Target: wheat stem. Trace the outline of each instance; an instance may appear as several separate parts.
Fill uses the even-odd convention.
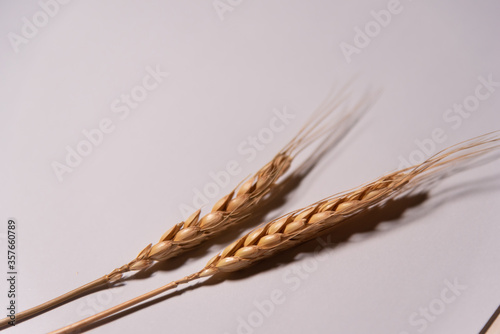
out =
[[[71,333],[80,329],[90,324],[100,320],[106,317],[121,311],[144,301],[154,297],[162,293],[177,287],[178,285],[187,283],[200,277],[199,274],[201,273],[196,273],[191,275],[187,276],[182,279],[174,281],[168,284],[125,302],[82,320],[61,329],[51,332],[53,334]]]
[[[108,278],[105,276],[97,279],[73,290],[66,293],[54,299],[48,301],[36,307],[17,313],[15,319],[16,323],[28,319],[32,317],[39,313],[39,309],[46,310],[53,308],[55,304],[56,305],[72,300],[75,296],[79,296],[95,289],[106,286],[108,283]],[[8,325],[10,318],[5,318],[0,321],[0,327],[4,327]]]

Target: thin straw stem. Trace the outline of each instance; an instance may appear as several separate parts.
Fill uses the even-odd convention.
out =
[[[196,279],[200,278],[200,272],[187,276],[179,280],[174,281],[167,284],[161,287],[134,298],[118,305],[108,309],[84,319],[72,324],[51,332],[48,334],[59,334],[77,332],[83,328],[104,318],[126,309],[137,304],[154,297],[162,293],[177,287],[178,285],[187,283]]]
[[[27,310],[20,312],[15,315],[15,323],[29,318],[59,305],[80,296],[85,293],[101,287],[107,286],[108,282],[108,276],[104,276],[97,279],[62,295],[37,306],[31,308]],[[5,318],[0,321],[0,328],[8,326],[11,319],[9,318]]]

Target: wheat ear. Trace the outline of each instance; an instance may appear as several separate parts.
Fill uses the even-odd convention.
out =
[[[165,232],[157,243],[148,245],[130,262],[114,270],[106,276],[110,283],[117,282],[126,272],[142,270],[149,267],[152,263],[166,260],[195,247],[214,234],[221,232],[227,228],[240,222],[247,217],[256,209],[259,202],[279,185],[278,181],[289,169],[292,162],[298,154],[315,142],[326,135],[333,136],[333,132],[342,130],[349,129],[363,111],[366,101],[361,100],[340,118],[330,122],[326,121],[330,113],[344,103],[347,95],[332,99],[322,106],[300,130],[296,136],[269,162],[256,173],[228,194],[217,201],[209,213],[200,218],[201,209],[197,210],[184,221],[175,225]],[[340,137],[346,133],[341,131]]]
[[[251,214],[257,208],[257,204],[279,185],[278,181],[290,168],[292,162],[298,154],[324,136],[333,137],[336,131],[340,132],[338,137],[342,137],[345,133],[357,120],[368,105],[367,100],[363,99],[346,111],[338,118],[327,120],[332,112],[344,104],[348,96],[342,89],[339,94],[327,100],[284,148],[269,162],[256,173],[228,194],[217,201],[209,213],[200,218],[201,209],[197,210],[184,221],[175,225],[165,232],[156,244],[150,244],[141,251],[136,258],[127,264],[114,270],[106,276],[110,283],[117,282],[127,271],[138,271],[149,267],[152,263],[166,260],[195,247],[211,236],[221,232],[227,228],[240,222]]]
[[[345,106],[349,96],[346,86],[337,93],[332,92],[329,96],[289,143],[267,164],[228,194],[217,201],[210,212],[201,217],[201,209],[196,211],[184,221],[175,225],[165,232],[157,243],[148,245],[130,262],[91,282],[35,307],[16,314],[16,323],[35,316],[96,289],[112,286],[121,280],[127,272],[144,270],[156,262],[167,260],[195,247],[214,234],[219,233],[225,229],[242,221],[258,208],[258,203],[280,185],[278,181],[289,169],[293,160],[306,148],[321,138],[325,138],[322,143],[328,142],[328,138],[335,138],[339,139],[344,136],[364,112],[371,102],[369,98],[361,99],[353,106]],[[337,117],[331,117],[332,112],[342,107],[347,108]],[[6,326],[11,319],[5,318],[0,321],[0,328]]]
[[[57,330],[51,333],[69,333],[75,330],[79,330],[99,320],[144,301],[173,288],[196,279],[215,275],[222,272],[234,272],[283,250],[288,249],[297,244],[305,242],[316,236],[322,231],[342,222],[351,217],[376,205],[380,205],[404,193],[415,189],[438,177],[455,163],[467,161],[500,148],[500,131],[475,138],[442,151],[421,164],[386,175],[372,182],[350,191],[334,195],[303,208],[284,215],[257,228],[235,241],[214,257],[199,271],[193,274],[172,282],[164,286],[61,329]]]

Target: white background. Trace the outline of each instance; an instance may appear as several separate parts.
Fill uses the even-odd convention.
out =
[[[447,138],[436,149],[500,128],[500,91],[495,91],[455,130],[443,118],[445,111],[474,93],[480,75],[500,82],[499,1],[401,1],[402,11],[348,63],[339,46],[342,42],[354,44],[355,26],[362,27],[373,19],[370,12],[387,8],[388,1],[244,1],[219,16],[211,1],[75,1],[60,6],[59,11],[15,52],[8,33],[22,35],[23,16],[31,22],[41,8],[37,1],[2,1],[0,5],[0,184],[1,232],[5,233],[7,217],[17,218],[19,258],[18,308],[28,308],[103,275],[134,258],[141,249],[182,218],[179,206],[192,203],[194,188],[200,189],[210,181],[209,171],[223,171],[228,161],[237,160],[243,170],[220,192],[221,196],[269,160],[291,137],[327,95],[333,85],[342,85],[357,75],[357,86],[384,90],[380,98],[350,135],[290,194],[284,206],[268,214],[267,219],[370,180],[399,166],[400,159],[419,149],[415,141],[430,138],[434,128],[444,129]],[[252,333],[420,333],[408,318],[437,299],[446,282],[456,280],[467,288],[421,332],[430,333],[477,333],[500,303],[500,246],[498,161],[453,177],[433,190],[428,200],[405,211],[402,216],[384,219],[374,230],[359,233],[320,253],[326,257],[293,292],[284,278],[294,267],[312,265],[317,241],[303,247],[293,262],[281,256],[218,284],[202,286],[174,296],[92,330],[96,333],[238,333],[238,317],[246,320],[259,311],[253,303],[264,301],[276,289],[283,291],[285,299]],[[155,273],[151,278],[128,281],[125,288],[87,296],[10,329],[7,333],[40,333],[55,329],[198,270],[230,240],[220,238],[209,248],[195,253],[184,265]],[[112,120],[116,128],[60,183],[51,167],[54,161],[64,163],[67,145],[74,149],[85,138],[81,131],[96,128],[104,117]],[[112,102],[142,82],[147,67],[157,67],[171,74],[123,121],[111,108]],[[288,109],[297,117],[248,163],[238,151],[238,145],[268,126],[274,109]],[[4,310],[7,288],[3,279],[0,294]],[[243,228],[231,237],[245,233]]]

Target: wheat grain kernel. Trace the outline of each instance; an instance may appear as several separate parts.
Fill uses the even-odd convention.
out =
[[[277,233],[272,235],[267,235],[261,238],[260,239],[257,245],[260,247],[272,247],[278,244],[281,240],[282,233]]]
[[[334,200],[332,201],[330,201],[326,202],[319,206],[319,211],[333,211],[333,208],[337,205],[338,201]]]
[[[267,233],[268,235],[276,233],[280,231],[287,222],[289,217],[286,216],[279,219],[270,225],[267,231]]]
[[[353,206],[358,203],[360,202],[358,201],[346,201],[348,202],[343,202],[338,205],[335,211],[339,212],[347,209]]]
[[[264,231],[265,227],[260,227],[251,232],[245,239],[244,246],[248,246],[248,245],[252,244],[264,234]]]
[[[277,163],[277,159],[274,160],[269,162],[265,165],[259,171],[259,176],[272,173],[273,172],[274,164],[276,161]]]
[[[151,259],[159,261],[158,259],[160,259],[171,251],[172,245],[173,244],[171,240],[167,240],[167,241],[160,242],[154,245],[151,250],[149,254],[149,256]]]
[[[363,198],[363,200],[369,200],[375,197],[381,193],[383,191],[381,190],[375,190],[368,192]]]
[[[305,226],[305,219],[303,219],[299,221],[294,221],[290,223],[285,227],[284,234],[290,234],[295,232],[301,229]]]
[[[246,246],[248,247],[244,247],[237,250],[234,256],[237,257],[245,259],[249,259],[254,258],[258,255],[259,249],[257,246]]]
[[[223,215],[221,212],[217,211],[218,212],[212,212],[204,216],[200,221],[199,226],[204,229],[207,228],[214,226],[220,223],[223,219]]]
[[[304,218],[307,218],[316,208],[317,207],[312,207],[306,210],[305,210],[298,215],[294,218],[294,221],[299,221]]]
[[[267,187],[270,180],[271,179],[267,176],[269,175],[261,175],[263,176],[259,177],[256,183],[256,189],[261,189],[259,188]]]
[[[244,195],[239,195],[231,200],[229,202],[227,206],[227,211],[232,211],[244,204],[248,202],[249,195],[247,194],[242,194]]]
[[[224,271],[228,272],[237,270],[242,268],[248,265],[249,263],[248,261],[241,259],[233,257],[227,257],[229,258],[224,258],[219,261],[216,265],[216,267],[223,271]]]
[[[224,211],[228,203],[232,198],[234,194],[234,191],[229,194],[223,197],[216,202],[212,209],[212,212],[220,211]]]
[[[323,212],[317,213],[311,216],[307,222],[309,224],[314,224],[318,222],[326,219],[332,216],[334,213],[330,211],[326,211],[328,212]]]
[[[226,257],[236,249],[240,247],[243,243],[243,241],[242,239],[238,239],[225,248],[221,253],[221,257]]]
[[[172,238],[180,229],[183,225],[182,223],[178,223],[164,233],[160,239],[160,241],[164,241],[172,239]]]
[[[199,229],[194,227],[189,227],[181,230],[175,235],[174,240],[175,241],[185,241],[192,238],[192,237],[197,235]]]
[[[245,194],[251,191],[251,189],[252,189],[255,177],[253,177],[243,183],[238,190],[237,195],[238,196]]]

